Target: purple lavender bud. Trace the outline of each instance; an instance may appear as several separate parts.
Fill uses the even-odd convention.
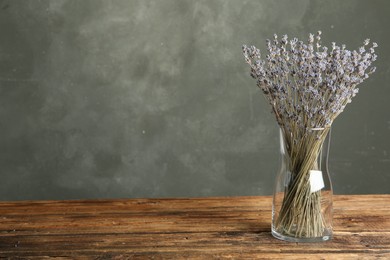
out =
[[[308,42],[311,43],[315,42],[314,41],[314,35],[310,33],[309,36]]]
[[[283,35],[282,40],[282,44],[287,44],[288,40],[287,41],[288,37],[287,35]]]

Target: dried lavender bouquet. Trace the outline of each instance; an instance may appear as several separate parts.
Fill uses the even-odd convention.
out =
[[[337,46],[333,41],[331,50],[321,45],[321,32],[319,31],[316,36],[309,34],[307,44],[295,38],[289,41],[286,34],[279,40],[275,33],[273,40],[267,40],[268,55],[262,60],[260,50],[253,46],[243,46],[243,52],[246,62],[251,66],[251,75],[256,81],[270,105],[282,132],[286,151],[288,155],[288,169],[291,173],[291,181],[285,190],[281,209],[276,224],[276,228],[280,227],[279,232],[296,237],[319,237],[325,229],[321,214],[321,191],[311,192],[308,180],[310,170],[318,170],[317,159],[324,141],[334,120],[358,92],[357,85],[363,82],[376,68],[370,65],[378,58],[375,53],[376,43],[370,44],[370,40],[366,39],[363,46],[357,50],[351,51],[347,50],[345,45]]]

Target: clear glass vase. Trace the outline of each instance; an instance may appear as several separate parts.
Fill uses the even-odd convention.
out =
[[[333,216],[332,197],[333,192],[328,170],[328,159],[330,140],[330,128],[313,128],[300,133],[295,133],[287,132],[280,127],[280,138],[281,168],[277,175],[274,191],[272,213],[272,235],[279,239],[292,242],[318,242],[330,240],[332,237],[332,220]]]

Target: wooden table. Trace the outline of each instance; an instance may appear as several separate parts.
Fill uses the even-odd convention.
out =
[[[176,199],[134,199],[55,201],[36,201],[0,202],[0,257],[39,259],[47,257],[63,257],[63,259],[140,259],[148,258],[198,259],[228,258],[237,259],[285,259],[289,258],[308,259],[390,259],[390,195],[360,195],[356,196],[334,196],[334,239],[328,242],[307,244],[283,242],[272,237],[270,233],[271,211],[271,197],[231,197]]]

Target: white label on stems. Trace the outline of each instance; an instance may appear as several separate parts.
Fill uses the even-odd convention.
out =
[[[316,192],[320,190],[325,187],[322,175],[322,171],[316,170],[311,170],[309,171],[310,175],[310,179],[311,193]]]

